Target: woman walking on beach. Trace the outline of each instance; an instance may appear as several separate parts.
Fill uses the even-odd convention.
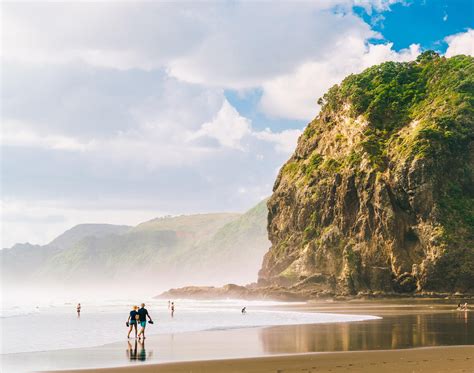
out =
[[[127,338],[129,338],[133,328],[135,329],[135,338],[137,338],[137,324],[138,314],[137,309],[138,311],[138,306],[133,306],[133,308],[130,312],[129,316],[127,320],[126,325],[129,326],[129,330]]]

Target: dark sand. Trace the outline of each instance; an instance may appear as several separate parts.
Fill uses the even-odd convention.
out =
[[[400,300],[395,301],[347,302],[329,302],[279,307],[299,311],[378,315],[383,319],[348,323],[301,325],[225,330],[150,336],[144,344],[124,341],[97,347],[44,352],[3,355],[3,372],[19,372],[27,370],[89,369],[118,367],[139,372],[162,371],[191,371],[195,372],[208,371],[294,371],[319,372],[330,371],[405,372],[456,372],[474,372],[474,312],[459,312],[454,310],[453,302],[435,301]],[[438,346],[463,346],[471,347],[453,347],[431,348]],[[342,352],[336,354],[327,352]]]
[[[264,372],[280,373],[295,372],[306,373],[319,372],[398,373],[406,372],[419,373],[429,373],[444,372],[457,373],[474,371],[474,347],[470,346],[460,347],[438,347],[417,349],[380,351],[340,352],[256,358],[244,359],[235,359],[146,365],[131,367],[96,369],[86,371],[90,373],[122,373],[126,372],[141,373],[164,372],[176,373],[203,372],[215,373],[222,372]],[[75,370],[67,373],[79,373],[85,371]]]

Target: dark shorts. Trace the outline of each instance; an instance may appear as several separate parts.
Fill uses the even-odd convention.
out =
[[[137,323],[137,321],[135,320],[130,320],[129,324],[132,325],[138,324]]]

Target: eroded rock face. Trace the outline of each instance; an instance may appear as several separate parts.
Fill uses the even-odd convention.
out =
[[[268,232],[272,245],[265,257],[259,275],[259,284],[311,289],[338,294],[356,294],[360,292],[387,292],[410,293],[415,291],[474,292],[474,159],[473,58],[464,56],[446,59],[432,54],[425,54],[416,62],[402,64],[388,63],[370,69],[359,75],[349,77],[325,95],[321,112],[300,137],[295,152],[280,171],[268,204]],[[412,86],[418,86],[416,92],[411,92]]]

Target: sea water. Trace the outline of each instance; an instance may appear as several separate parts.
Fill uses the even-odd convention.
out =
[[[0,318],[2,333],[1,353],[4,354],[97,346],[125,339],[127,334],[126,322],[132,305],[137,303],[130,300],[109,300],[81,302],[82,310],[79,318],[76,312],[76,304],[69,302],[51,302],[47,304],[3,306]],[[175,300],[175,314],[172,318],[166,300],[149,299],[145,303],[150,315],[155,323],[146,327],[146,335],[183,333],[184,332],[281,325],[349,322],[375,319],[379,317],[364,315],[350,315],[322,313],[286,311],[277,308],[288,303],[276,302],[234,300],[211,301]],[[245,306],[248,312],[242,315],[241,310]]]

